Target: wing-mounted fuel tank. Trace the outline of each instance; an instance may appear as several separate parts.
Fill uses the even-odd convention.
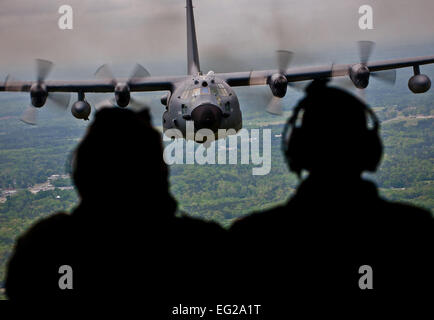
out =
[[[71,112],[74,117],[78,119],[89,120],[89,116],[91,112],[91,108],[90,104],[86,101],[85,96],[83,92],[79,92],[78,95],[78,100],[73,104],[71,108]]]
[[[163,116],[163,127],[164,131],[171,129],[177,129],[182,132],[182,136],[188,138],[201,129],[209,130],[216,135],[219,129],[233,129],[237,132],[242,126],[242,118],[238,99],[233,89],[222,79],[216,76],[211,70],[208,74],[204,75],[199,74],[188,78],[183,82],[176,86],[171,96],[169,95],[165,96],[161,99],[162,105],[167,105],[167,109]],[[194,128],[194,132],[187,134],[187,128]]]
[[[416,94],[421,93],[427,92],[430,88],[431,86],[431,82],[430,78],[426,75],[424,74],[420,74],[420,67],[417,65],[413,67],[414,71],[414,76],[413,76],[409,79],[408,86],[411,91]]]

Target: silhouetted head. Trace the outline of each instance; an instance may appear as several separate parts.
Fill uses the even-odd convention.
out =
[[[168,196],[168,174],[166,165],[163,161],[161,135],[150,125],[150,117],[147,111],[136,113],[128,109],[114,108],[105,108],[97,113],[84,138],[80,143],[75,151],[72,163],[72,178],[84,203],[97,203],[102,206],[107,205],[135,205],[140,202],[146,207],[148,201],[157,201]]]
[[[376,171],[382,155],[382,146],[379,134],[379,123],[373,111],[363,102],[351,94],[340,89],[326,86],[326,81],[315,81],[307,88],[305,98],[301,100],[295,109],[293,116],[289,119],[285,129],[283,148],[291,171],[300,175],[302,170],[306,170],[312,173],[324,175],[338,175],[359,176],[364,171]]]

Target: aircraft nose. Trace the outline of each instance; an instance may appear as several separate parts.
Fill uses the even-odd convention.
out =
[[[191,115],[194,122],[195,129],[198,130],[205,128],[209,129],[216,133],[219,128],[221,123],[222,113],[220,109],[216,106],[211,104],[204,104],[199,106],[194,109]]]

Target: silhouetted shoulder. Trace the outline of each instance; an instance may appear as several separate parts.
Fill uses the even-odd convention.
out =
[[[43,281],[45,274],[51,270],[49,266],[54,253],[60,252],[63,243],[62,239],[68,236],[66,231],[69,225],[70,215],[63,213],[57,213],[41,220],[35,224],[18,239],[15,246],[15,250],[8,264],[8,271],[6,277],[6,291],[9,298],[30,299],[38,299],[37,291],[41,293],[44,283]],[[57,271],[52,273],[57,276]]]
[[[287,203],[284,205],[278,206],[267,211],[259,212],[255,212],[246,216],[236,220],[230,228],[230,232],[234,234],[237,233],[250,233],[265,232],[269,228],[274,228],[277,226],[283,226],[285,223],[285,221],[290,219],[290,214]]]
[[[185,232],[191,232],[200,233],[204,235],[211,235],[213,234],[222,235],[226,232],[220,225],[214,222],[210,222],[188,216],[183,214],[180,218],[175,218],[175,225],[179,226]]]
[[[419,207],[414,206],[409,204],[397,202],[390,202],[383,199],[380,203],[378,210],[378,213],[383,215],[392,221],[408,226],[414,224],[419,224],[425,227],[434,227],[434,222],[433,215],[429,211]]]
[[[433,218],[432,214],[427,210],[420,207],[415,206],[405,203],[384,201],[386,202],[386,206],[392,211],[394,211],[398,212],[402,214],[408,215],[416,219],[427,220],[432,220]]]
[[[24,251],[29,254],[33,252],[34,248],[44,249],[39,247],[45,243],[56,244],[56,237],[65,233],[66,228],[68,228],[71,217],[69,214],[63,213],[56,213],[46,218],[42,219],[37,222],[29,229],[22,235],[18,239],[16,245],[16,250],[22,252],[20,251]],[[16,255],[20,252],[16,252],[15,256]]]
[[[54,232],[57,233],[61,232],[60,228],[64,228],[68,226],[71,218],[70,214],[64,213],[56,213],[40,220],[35,223],[29,230],[20,237],[21,240],[34,240],[31,238],[37,238],[41,237],[46,238],[49,234]]]

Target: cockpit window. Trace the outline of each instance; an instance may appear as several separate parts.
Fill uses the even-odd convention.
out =
[[[194,88],[192,91],[192,96],[195,97],[199,96],[200,94],[200,92],[201,88]]]
[[[210,88],[208,87],[202,87],[200,88],[194,88],[192,91],[192,96],[195,97],[196,97],[200,95],[209,95],[210,93]]]
[[[186,99],[194,98],[201,95],[211,95],[209,94],[224,96],[228,96],[228,93],[224,86],[220,84],[218,84],[217,88],[213,87],[201,87],[197,88],[187,89],[182,93],[181,98],[181,99],[188,100]]]

